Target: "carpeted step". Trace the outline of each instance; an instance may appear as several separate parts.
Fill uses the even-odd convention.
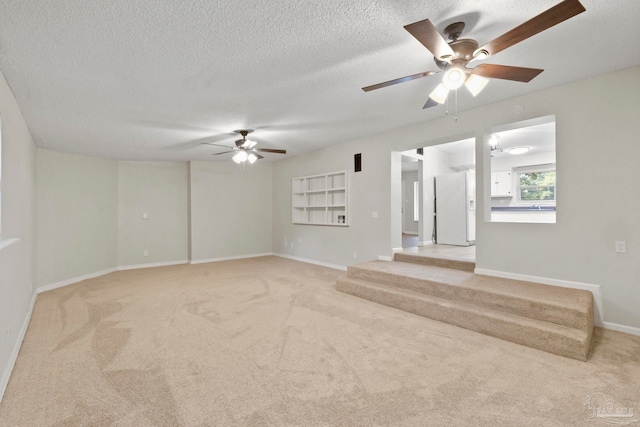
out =
[[[453,300],[397,287],[393,287],[345,276],[337,279],[337,290],[378,303],[396,308],[425,317],[444,322],[467,329],[551,353],[579,360],[586,360],[589,349],[592,328],[587,330],[578,329],[517,315],[506,311],[496,310],[457,300]]]
[[[587,331],[591,331],[593,327],[593,296],[589,291],[572,289],[522,281],[486,276],[454,269],[400,262],[372,261],[348,267],[348,277],[383,284],[390,287],[409,290],[451,300],[470,303],[483,308],[502,311],[533,319],[540,320]]]
[[[405,252],[398,252],[394,254],[394,261],[404,262],[441,267],[445,268],[456,269],[469,272],[473,272],[475,269],[475,262],[467,260],[454,258],[450,257],[446,258],[426,256],[424,254]]]

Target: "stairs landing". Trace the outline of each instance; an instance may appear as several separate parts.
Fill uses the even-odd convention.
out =
[[[416,254],[398,253],[392,262],[374,261],[348,267],[347,275],[337,279],[337,290],[419,315],[555,354],[579,360],[586,360],[593,330],[593,295],[587,291],[473,274],[474,263],[470,261],[423,257]]]

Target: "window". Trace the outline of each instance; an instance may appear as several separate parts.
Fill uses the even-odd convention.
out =
[[[538,171],[533,171],[519,172],[518,177],[518,196],[520,201],[525,202],[555,202],[555,194],[556,172],[555,170],[540,170]]]
[[[419,207],[420,195],[419,182],[414,180],[413,185],[413,221],[419,221]]]

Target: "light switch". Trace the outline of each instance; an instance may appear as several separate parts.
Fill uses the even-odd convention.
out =
[[[615,244],[615,252],[620,253],[626,253],[626,241],[616,241]]]
[[[142,215],[142,219],[145,220],[149,219],[148,218],[148,214],[147,213],[143,213]]]
[[[377,211],[373,211],[372,214],[372,218],[378,218],[378,213]]]

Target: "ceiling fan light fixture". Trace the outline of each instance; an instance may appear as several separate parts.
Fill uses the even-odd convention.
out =
[[[244,150],[239,150],[232,158],[232,159],[235,163],[239,164],[246,161],[248,157],[248,155],[246,151]]]
[[[520,146],[518,147],[513,147],[505,150],[510,154],[515,155],[525,154],[529,151],[531,147],[525,146]]]
[[[247,159],[251,165],[252,164],[255,163],[255,162],[258,158],[256,154],[252,153],[249,153],[247,157]]]
[[[444,74],[442,82],[446,89],[451,90],[455,90],[462,86],[466,79],[466,74],[463,68],[458,66],[451,66]]]
[[[480,93],[484,88],[488,84],[489,80],[483,77],[473,74],[471,74],[465,83],[465,86],[474,97]]]
[[[444,104],[445,103],[449,93],[449,89],[447,89],[443,83],[440,83],[431,93],[429,96],[432,100],[440,104]]]
[[[490,149],[493,153],[495,151],[499,152],[502,152],[503,150],[499,142],[499,140],[500,136],[496,134],[492,134],[489,138],[489,143]]]
[[[257,143],[256,141],[246,139],[243,145],[244,148],[250,149],[254,147]]]

